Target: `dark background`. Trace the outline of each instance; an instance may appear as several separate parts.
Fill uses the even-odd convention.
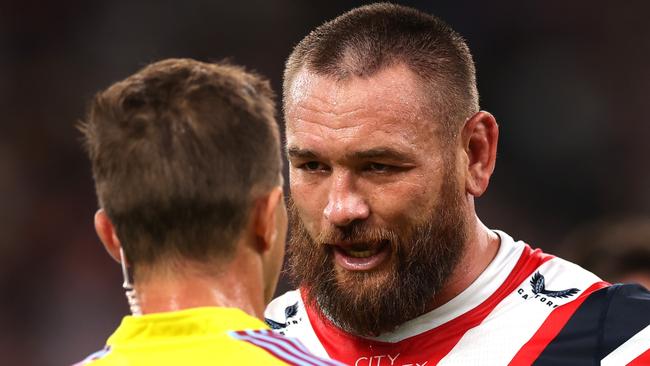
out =
[[[228,58],[270,77],[275,89],[280,91],[283,62],[295,44],[314,27],[359,4],[354,1],[311,2],[294,0],[256,1],[49,1],[1,1],[0,7],[0,364],[37,365],[71,364],[100,348],[127,310],[118,265],[107,256],[95,236],[92,220],[96,205],[90,168],[79,142],[80,135],[75,128],[93,94],[150,62],[169,57],[190,57],[205,61]],[[578,227],[600,219],[650,215],[650,131],[648,113],[650,78],[650,32],[646,20],[650,11],[650,2],[570,1],[511,1],[418,1],[402,2],[442,17],[467,38],[477,64],[481,106],[496,116],[501,128],[497,168],[487,194],[478,201],[479,215],[488,226],[501,229],[548,251],[560,250],[565,237]]]

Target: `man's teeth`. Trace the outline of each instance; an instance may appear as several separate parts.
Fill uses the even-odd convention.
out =
[[[357,258],[364,258],[369,257],[378,253],[379,251],[379,247],[374,247],[376,248],[372,248],[364,250],[357,250],[349,248],[343,249],[344,252],[349,256]]]

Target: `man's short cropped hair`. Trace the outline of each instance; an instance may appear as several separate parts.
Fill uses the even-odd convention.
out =
[[[234,65],[204,63],[189,59],[170,59],[154,63],[96,95],[90,107],[88,116],[81,126],[92,167],[99,203],[113,223],[130,265],[153,264],[158,260],[180,257],[202,261],[232,255],[236,240],[248,221],[249,210],[256,195],[281,183],[281,159],[273,93],[267,80]]]
[[[386,68],[402,62],[419,77],[431,105],[447,136],[455,136],[461,124],[479,110],[474,63],[470,52],[463,38],[439,18],[408,7],[386,3],[378,3],[354,9],[316,28],[295,47],[286,64],[283,88],[285,103],[290,102],[290,91],[295,77],[303,68],[312,73],[342,80],[352,77],[369,77]]]

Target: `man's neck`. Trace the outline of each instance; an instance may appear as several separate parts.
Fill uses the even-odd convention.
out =
[[[465,252],[449,281],[437,295],[428,311],[432,310],[446,303],[458,295],[470,286],[484,271],[496,256],[500,245],[500,239],[498,235],[489,229],[476,217],[471,221],[468,241]]]
[[[263,317],[264,303],[262,285],[256,281],[247,279],[252,273],[243,273],[235,268],[252,268],[232,262],[228,264],[228,268],[216,273],[209,273],[215,271],[203,271],[194,263],[185,263],[168,268],[163,271],[151,271],[136,279],[135,288],[143,314],[175,311],[191,308],[211,306],[240,308],[248,314],[259,318]]]

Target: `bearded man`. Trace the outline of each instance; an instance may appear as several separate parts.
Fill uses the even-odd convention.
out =
[[[298,337],[314,352],[357,366],[461,364],[502,365],[574,365],[642,363],[650,359],[650,294],[640,286],[612,286],[581,267],[534,249],[503,232],[488,229],[475,214],[474,199],[485,192],[494,169],[499,129],[493,115],[479,110],[474,63],[464,40],[440,19],[413,9],[391,4],[376,4],[352,10],[314,30],[297,45],[287,62],[284,77],[284,106],[292,201],[289,206],[292,233],[289,248],[290,272],[300,288],[275,299],[265,312],[267,322],[279,332]]]

